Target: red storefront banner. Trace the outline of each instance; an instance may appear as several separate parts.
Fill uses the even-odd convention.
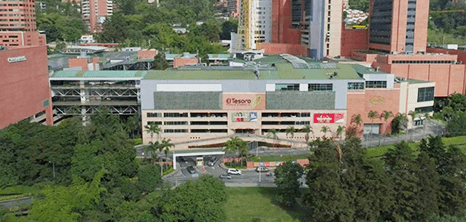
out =
[[[315,113],[314,116],[314,123],[344,123],[344,114],[338,113]]]

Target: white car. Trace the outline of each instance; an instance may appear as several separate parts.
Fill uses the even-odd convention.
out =
[[[227,171],[228,174],[237,175],[241,175],[241,170],[231,168],[230,167]]]

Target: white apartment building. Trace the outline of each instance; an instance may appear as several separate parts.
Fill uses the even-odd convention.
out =
[[[239,26],[240,33],[245,33],[241,37],[242,41],[241,42],[245,49],[256,49],[256,43],[267,42],[271,42],[272,22],[272,0],[242,0],[240,7],[240,28]]]

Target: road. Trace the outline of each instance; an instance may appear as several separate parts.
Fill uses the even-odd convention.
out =
[[[30,197],[24,197],[26,198],[21,198],[17,199],[2,201],[0,202],[0,206],[5,208],[8,209],[17,207],[23,205],[27,205],[31,204],[32,200]]]
[[[219,166],[221,158],[222,157],[218,156],[217,160],[213,166],[196,166],[195,165],[195,160],[192,158],[185,158],[185,161],[179,161],[179,171],[165,178],[164,177],[164,181],[172,184],[177,185],[189,180],[194,180],[198,178],[203,175],[212,175],[217,178],[222,174],[226,174],[226,170]],[[259,174],[253,169],[242,169],[242,175],[231,175],[232,179],[223,179],[226,186],[274,186],[274,176],[266,176],[265,173],[261,173],[261,182],[259,185]],[[197,172],[191,175],[186,168],[189,166],[195,166]]]

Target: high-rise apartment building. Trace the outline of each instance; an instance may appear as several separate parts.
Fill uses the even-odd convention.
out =
[[[256,43],[269,42],[271,41],[272,23],[272,1],[268,0],[241,0],[240,5],[239,26],[238,30],[241,37],[241,41],[243,48],[248,49],[256,49]]]
[[[429,9],[429,0],[371,0],[370,5],[370,18],[369,49],[387,52],[388,53],[396,53],[415,54],[421,52],[425,52],[427,43],[427,36]]]
[[[290,54],[308,56],[316,60],[321,60],[326,57],[333,57],[340,56],[341,52],[341,43],[342,15],[343,5],[342,0],[272,0],[272,37],[270,43],[260,44],[259,49],[264,49],[266,54]]]
[[[7,31],[21,32],[34,31],[36,30],[35,13],[35,4],[34,0],[21,0],[13,1],[10,0],[6,1],[0,1],[0,32]]]
[[[102,30],[102,26],[104,22],[107,17],[113,15],[113,4],[112,0],[81,0],[81,9],[82,17],[88,26],[88,30],[92,33],[99,32]]]
[[[10,0],[8,1],[0,0],[0,45],[10,48],[15,48],[29,46],[45,46],[46,40],[45,35],[36,32],[35,11],[35,4],[34,0],[21,0],[14,1]]]
[[[307,46],[309,50],[309,57],[310,57],[316,60],[320,60],[326,57],[334,57],[340,55],[342,18],[342,0],[323,0],[319,1],[311,0],[303,0],[304,10],[304,15],[301,38],[301,43]]]

